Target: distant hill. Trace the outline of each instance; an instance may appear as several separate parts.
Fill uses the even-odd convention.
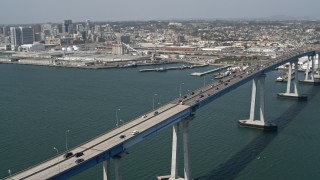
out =
[[[262,18],[262,20],[280,21],[298,20],[316,20],[316,18],[306,17],[308,16],[302,17],[295,17],[284,15],[273,15],[275,16],[265,17],[267,18]]]

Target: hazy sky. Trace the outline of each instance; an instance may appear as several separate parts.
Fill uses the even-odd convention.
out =
[[[61,22],[65,19],[71,19],[74,21],[84,21],[87,19],[94,21],[107,21],[130,20],[146,20],[189,19],[212,18],[255,18],[268,17],[276,15],[285,15],[295,17],[308,17],[320,19],[320,0],[155,0],[66,0],[0,0],[0,24],[32,23],[55,22]]]

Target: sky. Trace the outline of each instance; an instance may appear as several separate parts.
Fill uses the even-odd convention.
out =
[[[75,22],[84,21],[88,19],[92,21],[114,21],[137,20],[160,20],[189,19],[219,19],[242,18],[261,18],[282,15],[293,17],[307,17],[316,19],[320,19],[320,0],[156,0],[75,0],[0,0],[0,24],[15,24],[32,23],[61,22],[66,19],[70,19]]]

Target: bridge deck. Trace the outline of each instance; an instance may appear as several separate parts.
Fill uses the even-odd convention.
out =
[[[156,110],[160,113],[158,115],[154,115],[154,111],[147,114],[146,113],[147,117],[140,117],[134,120],[99,137],[77,147],[71,150],[72,153],[83,152],[84,155],[78,158],[74,156],[70,158],[66,159],[61,155],[52,159],[21,173],[16,175],[7,179],[47,179],[54,176],[59,172],[62,172],[71,168],[78,165],[75,161],[80,158],[87,160],[92,158],[113,147],[117,145],[122,143],[124,140],[128,140],[135,136],[131,133],[135,130],[137,130],[141,133],[146,130],[174,115],[191,107],[188,106],[175,104],[168,104]],[[122,140],[119,135],[125,135],[126,137]]]

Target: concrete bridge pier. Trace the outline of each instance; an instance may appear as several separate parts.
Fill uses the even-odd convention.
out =
[[[103,180],[111,180],[110,175],[110,159],[107,159],[107,160],[103,162]]]
[[[298,92],[298,58],[297,60],[293,62],[293,63],[291,62],[289,64],[288,80],[287,83],[287,89],[285,93],[278,93],[278,96],[282,98],[294,99],[303,100],[307,100],[307,96],[300,95]],[[294,91],[295,92],[291,93],[291,88],[292,70],[292,64],[294,63],[295,64],[294,72],[295,72]],[[307,72],[305,73],[308,73],[308,69]]]
[[[157,179],[160,180],[191,180],[191,172],[189,154],[189,124],[190,118],[187,118],[182,121],[183,133],[183,140],[184,170],[184,178],[179,177],[178,172],[177,156],[178,148],[178,143],[179,125],[180,123],[176,123],[173,127],[172,149],[171,171],[171,175],[162,176],[158,176]]]
[[[315,77],[316,79],[317,77],[315,74],[317,70],[315,69],[317,69],[315,65],[315,57],[317,56],[309,56],[308,58],[306,74],[305,75],[305,79],[299,82],[306,84],[318,84],[319,82],[320,81],[315,81]],[[310,71],[310,64],[309,66],[310,62],[310,58],[311,60],[311,74]],[[318,58],[318,63],[319,61],[319,56]],[[309,74],[310,72],[310,76]],[[319,64],[318,65],[319,67]]]
[[[317,78],[319,83],[320,75],[320,53],[316,54],[318,55],[318,65],[315,70],[316,71],[314,77],[316,80]]]
[[[113,158],[115,170],[115,180],[122,180],[121,169],[121,156],[117,156],[113,157]]]
[[[178,139],[179,127],[179,123],[177,123],[173,126],[173,130],[172,145],[172,151],[171,168],[171,172],[170,179],[168,180],[174,180],[178,178],[178,168],[177,159],[178,143]]]
[[[183,139],[184,155],[184,180],[191,180],[191,171],[189,155],[189,119],[188,121],[187,119],[182,122],[183,126]]]
[[[266,75],[264,74],[259,77],[254,79],[253,82],[252,90],[251,103],[250,112],[250,116],[248,120],[239,120],[238,123],[240,126],[244,127],[260,129],[265,130],[275,130],[277,129],[277,125],[273,123],[266,122],[265,119],[265,96],[264,92],[265,88],[265,79]],[[260,89],[259,87],[260,99],[260,105],[259,109],[260,115],[260,120],[255,120],[255,109],[256,95],[257,83],[259,83]]]
[[[119,154],[113,157],[112,158],[115,170],[115,180],[122,180],[121,167],[121,158],[128,154],[128,152],[126,151],[124,152]],[[111,180],[110,173],[110,159],[108,159],[103,162],[103,180]]]
[[[310,67],[310,63],[311,59],[310,58],[312,57],[308,56],[307,67],[305,75],[305,80],[308,80],[309,76]]]

